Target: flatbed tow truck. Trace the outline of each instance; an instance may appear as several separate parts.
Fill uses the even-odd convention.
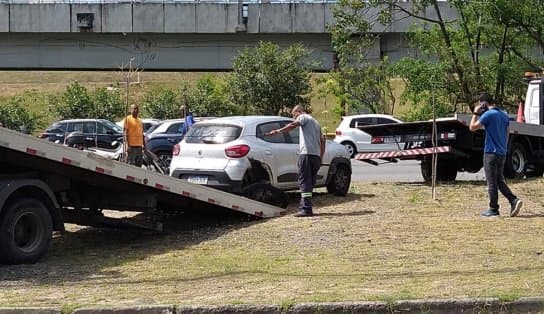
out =
[[[204,209],[219,210],[230,210],[262,218],[276,217],[282,215],[285,209],[204,186],[188,183],[172,177],[117,161],[105,158],[86,150],[81,150],[61,145],[8,129],[0,127],[0,263],[7,264],[33,263],[41,259],[48,252],[53,231],[65,231],[64,223],[94,226],[104,224],[114,225],[115,218],[105,218],[101,210],[134,211],[138,212],[169,211],[188,211]]]
[[[384,162],[396,162],[400,160],[421,160],[421,173],[425,182],[432,182],[432,156],[437,155],[436,174],[436,179],[440,181],[455,181],[458,172],[478,172],[483,166],[483,150],[485,134],[483,129],[473,133],[469,129],[471,115],[463,114],[456,114],[452,117],[442,118],[432,121],[422,121],[359,127],[362,131],[366,132],[372,136],[371,143],[397,143],[398,150],[356,154],[355,159],[377,165]],[[528,80],[528,84],[525,102],[518,112],[517,121],[511,121],[509,128],[508,149],[504,172],[505,178],[541,177],[544,173],[544,78],[537,76],[533,76]]]

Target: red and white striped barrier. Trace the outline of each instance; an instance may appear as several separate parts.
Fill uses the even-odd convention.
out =
[[[427,155],[435,153],[448,153],[452,151],[452,148],[449,146],[441,146],[434,148],[424,148],[403,150],[391,151],[380,152],[364,153],[360,153],[355,156],[355,159],[360,160],[383,159],[392,158],[396,158],[410,156]]]

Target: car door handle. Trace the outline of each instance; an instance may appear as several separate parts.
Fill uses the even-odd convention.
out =
[[[264,151],[265,155],[272,155],[272,152],[268,150],[266,150]]]
[[[167,140],[172,143],[176,141],[178,139],[174,138],[168,138]]]
[[[86,137],[85,139],[91,141],[95,139],[92,137]]]

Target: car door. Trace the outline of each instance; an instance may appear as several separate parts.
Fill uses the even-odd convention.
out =
[[[88,147],[97,147],[97,122],[95,121],[88,121],[83,123],[82,124],[82,128],[85,138],[85,146]]]
[[[298,154],[298,142],[293,144],[293,139],[298,138],[298,128],[287,133],[280,133],[273,135],[264,135],[272,130],[279,129],[292,121],[276,121],[263,123],[257,126],[256,134],[258,139],[264,148],[262,157],[264,161],[270,168],[274,177],[275,185],[282,189],[289,188],[296,186],[297,178],[297,168],[296,166]]]
[[[105,125],[101,122],[97,122],[96,136],[97,138],[97,146],[100,148],[111,149],[115,148],[111,145],[114,141],[118,141],[119,134],[115,132],[114,131],[114,130]]]

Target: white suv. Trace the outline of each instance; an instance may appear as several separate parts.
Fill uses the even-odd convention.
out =
[[[399,123],[402,121],[390,115],[380,114],[364,114],[360,115],[344,116],[341,121],[335,132],[334,142],[344,145],[352,158],[359,152],[387,151],[402,148],[403,144],[401,143],[391,143],[371,144],[371,137],[368,133],[364,132],[357,128],[358,126],[384,124]]]
[[[182,141],[174,146],[172,161],[170,167],[170,175],[192,183],[205,185],[235,193],[240,193],[243,188],[255,183],[269,183],[274,187],[285,191],[298,189],[297,172],[297,162],[299,154],[299,128],[271,136],[264,136],[267,132],[280,128],[293,121],[293,119],[277,116],[236,116],[203,121],[193,125]],[[328,141],[315,187],[326,186],[329,193],[342,196],[347,194],[351,180],[351,166],[348,153],[342,145]]]

